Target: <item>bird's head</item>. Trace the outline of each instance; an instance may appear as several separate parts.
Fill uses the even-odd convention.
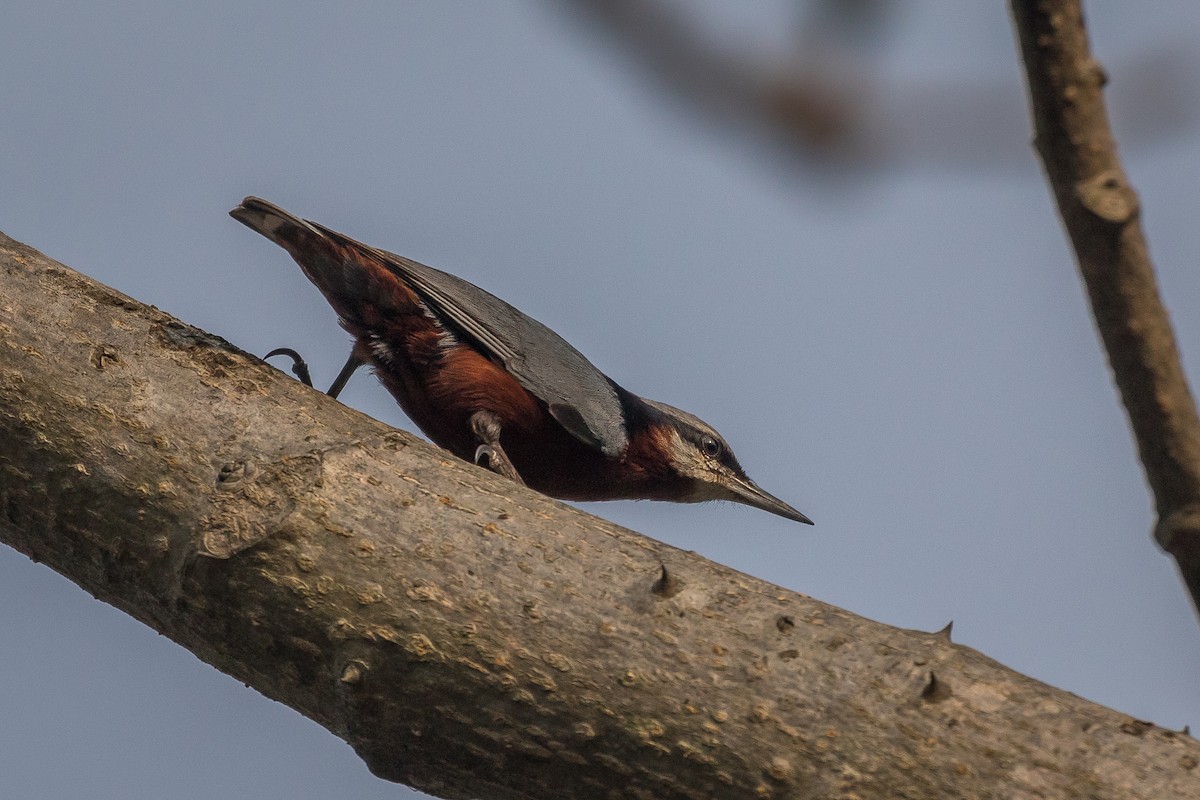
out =
[[[708,424],[691,414],[663,403],[642,399],[652,411],[649,427],[654,433],[660,457],[667,459],[670,470],[688,482],[688,492],[674,499],[684,502],[698,502],[710,500],[726,500],[751,506],[805,524],[814,524],[807,516],[759,487],[748,477],[723,437]]]

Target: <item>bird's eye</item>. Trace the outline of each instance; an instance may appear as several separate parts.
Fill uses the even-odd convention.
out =
[[[721,443],[711,436],[705,435],[700,439],[700,446],[703,453],[708,457],[714,459],[718,458],[721,454],[723,449]]]

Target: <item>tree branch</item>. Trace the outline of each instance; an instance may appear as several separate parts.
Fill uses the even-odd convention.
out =
[[[1102,94],[1107,77],[1090,53],[1080,0],[1013,0],[1012,8],[1027,73],[1037,148],[1054,192],[1061,217],[1072,242],[1097,325],[1136,438],[1143,468],[1155,497],[1158,519],[1154,534],[1160,545],[1174,556],[1196,606],[1200,611],[1200,419],[1186,379],[1166,310],[1161,301],[1141,225],[1138,199],[1119,162]]]
[[[809,0],[779,9],[779,23],[792,33],[790,47],[773,47],[768,41],[738,38],[705,21],[711,15],[681,0],[556,0],[558,5],[586,24],[587,34],[600,35],[615,45],[640,74],[659,84],[674,104],[703,112],[746,141],[781,145],[771,155],[797,155],[823,167],[874,169],[917,161],[926,166],[956,169],[1011,168],[1023,154],[1016,138],[1023,134],[1008,83],[946,76],[936,81],[913,82],[885,76],[879,56],[886,50],[885,41],[911,7],[882,0]],[[1144,146],[1167,137],[1190,135],[1197,118],[1196,60],[1183,49],[1159,47],[1141,52],[1121,65],[1123,105],[1137,120],[1125,143]]]
[[[834,58],[828,48],[818,54],[816,44],[829,45],[834,36],[827,26],[820,37],[803,50],[804,62],[778,63],[742,46],[731,46],[705,33],[686,4],[656,0],[569,0],[561,5],[583,16],[591,29],[607,31],[648,75],[661,81],[673,96],[742,126],[748,122],[765,123],[800,154],[862,158],[867,143],[860,130],[867,97],[849,60]],[[827,16],[844,15],[854,21],[843,21],[843,35],[850,28],[869,28],[880,12],[877,3],[852,4],[839,0]]]
[[[530,798],[1091,797],[1099,795],[1164,800],[1200,797],[1200,742],[1092,704],[1013,672],[940,634],[904,631],[871,622],[622,529],[500,479],[340,405],[216,338],[108,289],[0,234],[0,538],[180,643],[213,665],[306,715],[347,740],[376,774],[446,797]]]

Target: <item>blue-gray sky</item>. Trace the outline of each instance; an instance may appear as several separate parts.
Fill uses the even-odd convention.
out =
[[[734,505],[594,504],[589,510],[670,543],[888,624],[931,631],[954,619],[954,638],[1034,677],[1132,715],[1175,728],[1200,724],[1200,628],[1170,561],[1151,543],[1152,506],[1062,231],[1032,152],[1011,28],[1001,3],[909,2],[875,55],[877,116],[911,146],[869,171],[814,170],[692,115],[607,41],[553,2],[79,3],[48,1],[0,8],[0,229],[99,280],[258,353],[286,344],[303,351],[324,384],[343,362],[348,342],[327,306],[282,251],[226,217],[226,211],[251,192],[366,241],[464,276],[552,326],[625,387],[698,413],[726,435],[755,479],[817,520],[813,529]],[[0,798],[416,797],[372,777],[344,743],[285,707],[265,699],[22,555],[0,547]],[[1200,375],[1200,225],[1196,225],[1200,143],[1195,124],[1156,124],[1133,110],[1155,87],[1121,94],[1122,68],[1164,51],[1200,64],[1200,9],[1189,1],[1089,4],[1096,49],[1112,75],[1113,111],[1165,294],[1191,375]],[[711,1],[712,19],[766,51],[787,42],[789,3],[743,3],[738,15]],[[390,424],[411,427],[387,394],[364,374],[342,399]],[[915,99],[961,93],[964,113],[989,122],[911,113]],[[962,137],[938,146],[948,120],[990,137],[976,154]]]

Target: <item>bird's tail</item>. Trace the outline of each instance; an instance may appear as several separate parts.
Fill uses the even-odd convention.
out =
[[[311,223],[299,218],[269,202],[253,196],[247,196],[238,207],[230,211],[230,216],[290,251],[315,237],[324,238],[323,233]]]
[[[261,198],[249,196],[229,212],[232,217],[287,250],[309,278],[335,307],[340,314],[344,314],[355,298],[347,296],[347,282],[361,271],[341,242],[335,239],[332,231],[300,218]]]
[[[278,244],[288,251],[333,307],[343,322],[357,334],[376,327],[380,319],[416,308],[417,298],[396,273],[388,269],[379,252],[333,230],[298,217],[265,200],[250,195],[229,213],[233,218]]]

